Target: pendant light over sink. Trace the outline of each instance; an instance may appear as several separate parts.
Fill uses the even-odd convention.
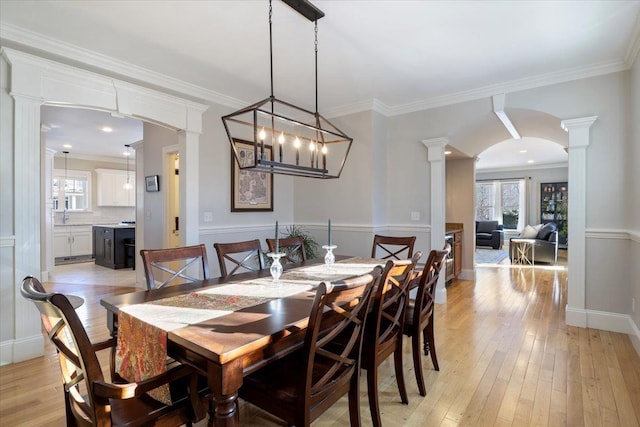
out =
[[[317,20],[323,17],[324,13],[306,0],[282,0],[288,5],[314,24],[315,80],[315,113],[274,97],[272,18],[272,4],[269,0],[269,29],[270,79],[271,93],[269,97],[223,117],[222,120],[230,142],[234,158],[240,170],[251,170],[259,172],[325,179],[338,178],[343,170],[353,139],[348,136],[318,113],[318,31]]]
[[[130,181],[130,170],[129,166],[130,156],[130,146],[129,144],[125,144],[126,150],[124,154],[126,156],[127,172],[127,176],[126,181],[122,187],[126,190],[130,190],[132,189],[132,185]]]

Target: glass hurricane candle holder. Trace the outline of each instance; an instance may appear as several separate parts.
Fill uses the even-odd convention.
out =
[[[273,259],[271,264],[270,271],[274,282],[278,282],[282,274],[283,268],[280,262],[281,257],[285,256],[285,253],[280,253],[273,252],[266,254]]]
[[[338,247],[335,245],[325,245],[321,247],[327,251],[324,258],[325,265],[329,266],[335,263],[335,255],[333,254],[333,250]]]

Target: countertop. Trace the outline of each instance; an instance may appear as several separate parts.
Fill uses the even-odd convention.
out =
[[[134,228],[135,228],[135,225],[131,224],[93,224],[93,227],[113,228],[123,229]]]
[[[447,233],[451,233],[461,231],[463,231],[463,223],[446,223],[445,228],[445,232]]]

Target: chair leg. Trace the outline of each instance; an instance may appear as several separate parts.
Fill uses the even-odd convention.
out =
[[[402,403],[404,404],[408,404],[408,397],[405,384],[403,372],[402,349],[402,340],[398,340],[398,343],[394,352],[395,372]]]
[[[370,410],[373,424],[374,427],[382,427],[382,424],[379,409],[378,387],[377,374],[377,366],[367,367],[367,375],[368,393]]]
[[[439,372],[439,367],[437,359],[435,344],[434,335],[434,329],[433,314],[429,323],[425,329],[425,337],[428,341],[431,354],[431,357],[435,370]]]
[[[351,427],[360,427],[361,423],[360,415],[359,382],[359,369],[357,369],[352,378],[349,392],[348,396],[349,404],[349,413],[350,423]]]
[[[422,396],[426,396],[426,389],[423,376],[421,361],[422,356],[420,350],[420,332],[416,330],[412,337],[412,352],[416,379],[420,395]]]

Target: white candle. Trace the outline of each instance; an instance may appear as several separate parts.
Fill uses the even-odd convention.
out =
[[[275,230],[275,253],[279,253],[279,248],[278,231],[278,221],[276,221]]]
[[[329,218],[328,223],[328,246],[331,246],[331,221]]]

